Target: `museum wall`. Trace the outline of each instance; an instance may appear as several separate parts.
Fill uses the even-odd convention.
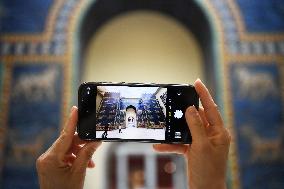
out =
[[[96,65],[109,60],[108,66],[113,66],[118,73],[120,69],[115,63],[124,64],[122,71],[127,69],[126,58],[115,57],[115,51],[122,52],[118,56],[124,51],[117,46],[110,45],[114,40],[122,42],[129,39],[124,33],[127,29],[118,24],[116,32],[108,32],[109,23],[114,22],[126,15],[136,14],[135,11],[149,12],[149,23],[156,23],[150,15],[155,14],[171,22],[168,27],[175,37],[178,32],[189,30],[185,40],[191,41],[189,45],[178,48],[184,41],[179,42],[180,38],[170,43],[176,51],[177,57],[166,51],[170,48],[161,51],[162,46],[158,41],[153,48],[151,59],[157,53],[165,53],[159,61],[162,65],[163,57],[170,57],[164,61],[171,65],[185,66],[183,70],[190,69],[191,60],[196,56],[201,65],[195,68],[213,93],[223,115],[225,122],[233,137],[228,166],[227,187],[234,189],[266,188],[279,189],[284,187],[284,125],[283,121],[284,77],[284,2],[279,0],[264,1],[226,0],[177,0],[149,1],[135,0],[28,0],[24,2],[20,0],[1,0],[0,5],[0,188],[39,188],[35,168],[35,159],[48,148],[56,138],[65,122],[71,106],[77,103],[77,88],[82,80],[119,80],[120,76],[108,77],[106,70],[99,67],[101,75],[96,76]],[[185,76],[187,72],[182,72],[176,67],[171,77],[164,81],[160,74],[152,75],[151,80],[165,82],[172,81],[193,83],[192,78]],[[98,187],[106,188],[108,182],[104,177],[109,167],[102,167],[97,170],[104,172],[97,180],[88,171],[86,188]],[[113,148],[108,143],[108,148],[100,149],[101,157],[111,156],[123,148]],[[141,27],[137,35],[147,37],[147,30],[152,31],[149,35],[153,36],[153,28]],[[134,52],[130,45],[123,44],[125,52]],[[146,55],[144,60],[139,57],[137,65],[150,60]],[[138,77],[135,81],[147,81],[147,77]],[[177,157],[172,157],[177,162],[183,162]],[[160,65],[153,65],[154,69],[160,69]],[[181,79],[175,79],[179,74],[183,75]],[[129,78],[120,77],[124,80],[133,81]],[[141,25],[148,23],[140,19]],[[134,148],[136,144],[126,144]],[[102,183],[93,185],[92,181]],[[117,39],[120,35],[126,39]],[[105,59],[109,55],[112,59]],[[128,59],[129,62],[136,59]],[[174,63],[170,60],[179,61]]]

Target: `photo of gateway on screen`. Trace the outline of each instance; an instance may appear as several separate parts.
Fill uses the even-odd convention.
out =
[[[146,87],[114,86],[97,86],[96,107],[96,138],[121,139],[142,139],[165,140],[166,124],[166,108],[167,88],[157,87]]]

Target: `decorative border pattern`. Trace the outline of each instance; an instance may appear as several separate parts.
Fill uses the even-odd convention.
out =
[[[215,38],[213,42],[215,45],[215,49],[219,49],[218,50],[215,55],[218,56],[215,61],[216,61],[217,78],[216,78],[219,97],[219,99],[217,95],[217,102],[220,108],[221,113],[223,114],[225,119],[224,121],[226,125],[233,135],[235,134],[235,130],[233,126],[232,114],[231,112],[232,108],[229,100],[230,98],[230,94],[228,88],[230,83],[228,74],[229,67],[227,58],[228,56],[225,45],[225,33],[223,29],[223,23],[218,14],[218,12],[211,3],[213,2],[208,0],[204,2],[203,6],[205,7],[205,12],[207,11],[211,14],[208,17],[212,24],[211,28],[215,34],[214,36]],[[238,161],[237,148],[237,142],[232,140],[231,144],[229,157],[228,172],[229,176],[227,180],[229,181],[228,186],[233,189],[237,189],[241,188],[239,173]],[[210,19],[212,15],[213,19]]]
[[[240,34],[240,39],[246,41],[282,41],[283,43],[284,39],[284,34],[283,32],[273,33],[273,34],[266,32],[268,33],[263,33],[248,32],[245,27],[245,23],[242,21],[244,20],[239,7],[237,3],[233,0],[227,0],[228,2],[229,7],[232,12],[234,19],[235,19],[238,30],[239,36]]]
[[[50,14],[47,19],[47,23],[45,27],[45,31],[41,34],[31,35],[14,35],[4,34],[0,39],[0,56],[28,56],[41,55],[43,56],[48,55],[57,56],[65,54],[66,52],[67,37],[66,32],[68,30],[68,26],[69,20],[71,20],[73,16],[72,15],[73,10],[76,6],[79,1],[75,0],[60,0],[54,2],[54,6],[50,10]]]
[[[72,14],[75,7],[81,4],[81,1],[75,0],[59,0],[54,2],[47,20],[44,32],[42,34],[30,35],[26,34],[22,35],[5,34],[0,37],[0,56],[14,56],[55,55],[62,55],[66,53],[66,45],[68,42],[66,32],[68,29],[68,24],[71,19],[76,17]],[[262,34],[256,33],[248,33],[245,28],[241,14],[237,3],[232,0],[213,0],[209,2],[205,1],[199,3],[206,4],[210,3],[216,13],[219,17],[219,19],[223,24],[222,30],[224,34],[225,43],[228,48],[229,54],[236,55],[253,55],[257,56],[262,55],[284,55],[284,33],[273,34],[269,33]],[[84,3],[88,4],[90,0]]]
[[[2,92],[1,96],[0,103],[2,109],[5,109],[5,111],[1,111],[0,116],[0,126],[1,124],[0,131],[0,139],[1,137],[0,144],[0,175],[2,180],[3,176],[2,178],[2,173],[4,162],[4,155],[3,150],[5,149],[6,129],[8,120],[9,104],[10,96],[11,76],[12,76],[11,71],[12,73],[10,64],[2,64],[2,69],[6,71],[3,71],[2,82]]]
[[[51,11],[49,13],[47,17],[46,22],[43,33],[35,34],[18,34],[2,33],[0,37],[0,41],[4,41],[13,43],[18,42],[29,42],[48,41],[51,37],[53,33],[54,30],[51,28],[53,28],[56,17],[59,10],[65,0],[56,0],[52,5],[50,8]]]
[[[245,28],[241,14],[237,3],[232,0],[211,0],[212,4],[217,11],[223,24],[224,28],[223,28],[225,35],[225,42],[228,47],[229,53],[235,55],[239,54],[242,55],[256,55],[254,56],[263,55],[284,55],[284,33],[280,33],[276,35],[275,34],[267,33],[262,34],[256,33],[248,33]]]

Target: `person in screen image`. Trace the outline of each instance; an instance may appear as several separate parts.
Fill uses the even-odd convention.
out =
[[[120,124],[118,128],[119,128],[119,133],[122,133],[122,126]]]
[[[128,127],[135,127],[134,118],[135,117],[130,116],[132,117],[128,117]]]
[[[134,121],[134,117],[130,117],[130,120],[129,125],[133,127],[135,127]]]
[[[154,144],[153,149],[159,152],[182,154],[187,161],[188,187],[192,189],[226,189],[226,173],[228,156],[231,138],[228,130],[225,128],[224,123],[218,108],[205,85],[198,79],[194,85],[199,96],[203,107],[198,110],[193,106],[188,107],[185,113],[186,120],[192,136],[192,145],[180,144]],[[80,139],[75,131],[78,119],[78,111],[77,107],[72,107],[69,119],[58,138],[48,150],[37,159],[36,164],[39,182],[41,189],[66,189],[82,189],[85,181],[86,169],[95,167],[92,156],[102,143],[97,141],[84,141]],[[144,185],[138,187],[142,188]]]
[[[128,118],[128,127],[132,125],[131,124],[130,121],[131,123],[131,118],[129,116]]]
[[[107,138],[108,133],[108,129],[109,125],[105,125],[107,126],[104,126],[104,133],[102,134],[102,138]]]

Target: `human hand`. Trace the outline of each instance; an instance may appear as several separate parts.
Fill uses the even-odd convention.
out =
[[[199,108],[199,111],[193,106],[187,108],[185,115],[187,123],[191,132],[192,138],[192,145],[172,144],[157,144],[153,146],[156,151],[163,152],[169,152],[183,154],[187,159],[189,182],[190,189],[222,189],[226,188],[225,182],[226,174],[226,166],[231,138],[229,132],[225,127],[217,106],[214,102],[208,90],[202,82],[199,79],[195,81],[195,88],[200,98],[202,104],[204,108]]]
[[[83,187],[86,171],[86,167],[93,168],[95,165],[91,158],[96,149],[100,146],[101,142],[88,142],[81,140],[75,132],[78,116],[78,111],[77,107],[72,107],[70,117],[67,124],[66,124],[59,137],[48,150],[44,153],[37,159],[36,164],[39,179],[40,187],[42,189],[82,189]]]

